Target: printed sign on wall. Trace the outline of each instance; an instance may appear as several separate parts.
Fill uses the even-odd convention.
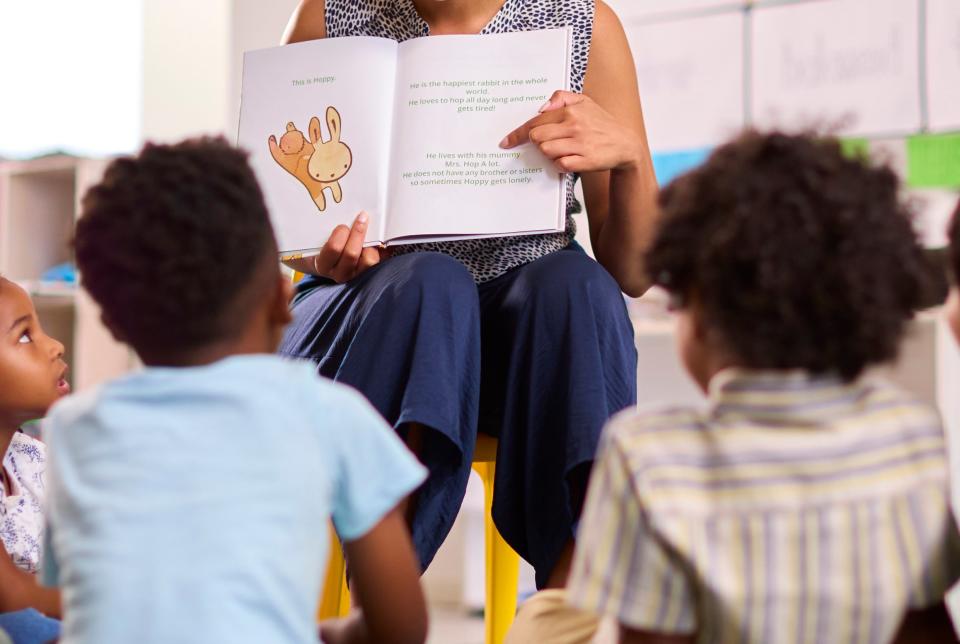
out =
[[[929,108],[929,128],[933,131],[960,130],[960,3],[956,0],[927,0],[927,41],[926,45],[927,57],[927,77]]]
[[[744,124],[743,72],[744,66],[743,36],[744,16],[741,11],[665,22],[627,24],[627,31],[636,64],[647,129],[652,149],[662,151],[698,149],[715,145],[735,134]]]
[[[852,136],[872,136],[914,132],[921,127],[920,93],[918,70],[918,0],[833,0],[757,8],[753,18],[752,113],[757,125],[786,127],[839,126],[837,132]]]

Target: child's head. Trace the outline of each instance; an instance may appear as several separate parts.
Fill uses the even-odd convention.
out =
[[[280,273],[276,243],[262,194],[244,153],[220,139],[202,138],[171,145],[147,144],[137,157],[117,159],[109,166],[101,183],[90,190],[85,197],[75,239],[76,257],[83,285],[101,307],[104,322],[118,339],[129,343],[147,365],[181,366],[207,363],[234,353],[273,352],[289,316],[290,283]]]
[[[63,360],[64,346],[58,341],[46,335],[40,325],[36,311],[30,298],[24,290],[12,282],[0,277],[0,372],[0,430],[15,429],[25,422],[44,416],[51,405],[61,397],[70,392],[65,377],[67,366]]]
[[[925,296],[929,274],[907,210],[898,197],[899,181],[892,170],[845,157],[837,141],[811,136],[748,132],[714,152],[705,165],[676,180],[662,191],[659,201],[663,214],[656,238],[646,258],[650,279],[669,290],[680,313],[681,353],[692,375],[703,388],[718,369],[729,366],[766,370],[802,370],[816,374],[833,373],[852,381],[868,366],[895,358],[905,325]]]
[[[946,306],[946,314],[950,327],[958,341],[960,341],[960,203],[959,201],[948,228],[949,246],[949,269],[952,274],[951,287]]]

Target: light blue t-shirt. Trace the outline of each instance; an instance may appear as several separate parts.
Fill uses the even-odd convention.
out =
[[[238,356],[198,368],[150,368],[92,391],[56,404],[43,427],[48,447],[48,546],[43,565],[45,582],[62,586],[65,616],[62,644],[239,643],[273,644],[317,642],[315,611],[327,560],[330,516],[345,542],[361,538],[425,478],[426,472],[372,407],[356,391],[317,377],[313,366],[268,355]]]

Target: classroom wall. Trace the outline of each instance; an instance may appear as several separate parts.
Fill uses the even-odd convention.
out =
[[[946,244],[945,227],[960,190],[960,1],[948,0],[607,0],[621,18],[633,52],[651,147],[660,184],[702,162],[712,149],[744,127],[826,128],[842,137],[849,152],[864,152],[891,165],[906,181],[906,195],[918,211],[917,228],[928,248]],[[954,435],[960,439],[960,354],[934,311],[913,324],[897,364],[885,372],[927,402],[938,404]],[[703,400],[683,374],[672,348],[673,332],[655,303],[632,304],[638,329],[640,403],[660,404]]]
[[[200,2],[185,0],[144,0],[143,139],[170,141],[202,133],[222,134],[235,141],[239,114],[243,51],[277,45],[297,0],[207,0]]]
[[[927,192],[960,189],[960,28],[960,3],[955,0],[770,0],[753,2],[726,0],[607,0],[620,15],[633,50],[658,177],[664,182],[703,160],[710,150],[744,126],[828,129],[847,139],[850,150],[861,149],[891,157],[912,189],[926,191],[918,196],[930,199],[929,216],[938,222],[944,218],[942,197]]]

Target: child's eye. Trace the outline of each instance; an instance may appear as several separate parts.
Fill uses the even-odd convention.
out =
[[[29,331],[24,331],[21,335],[18,340],[18,344],[26,344],[32,342],[32,338]]]

